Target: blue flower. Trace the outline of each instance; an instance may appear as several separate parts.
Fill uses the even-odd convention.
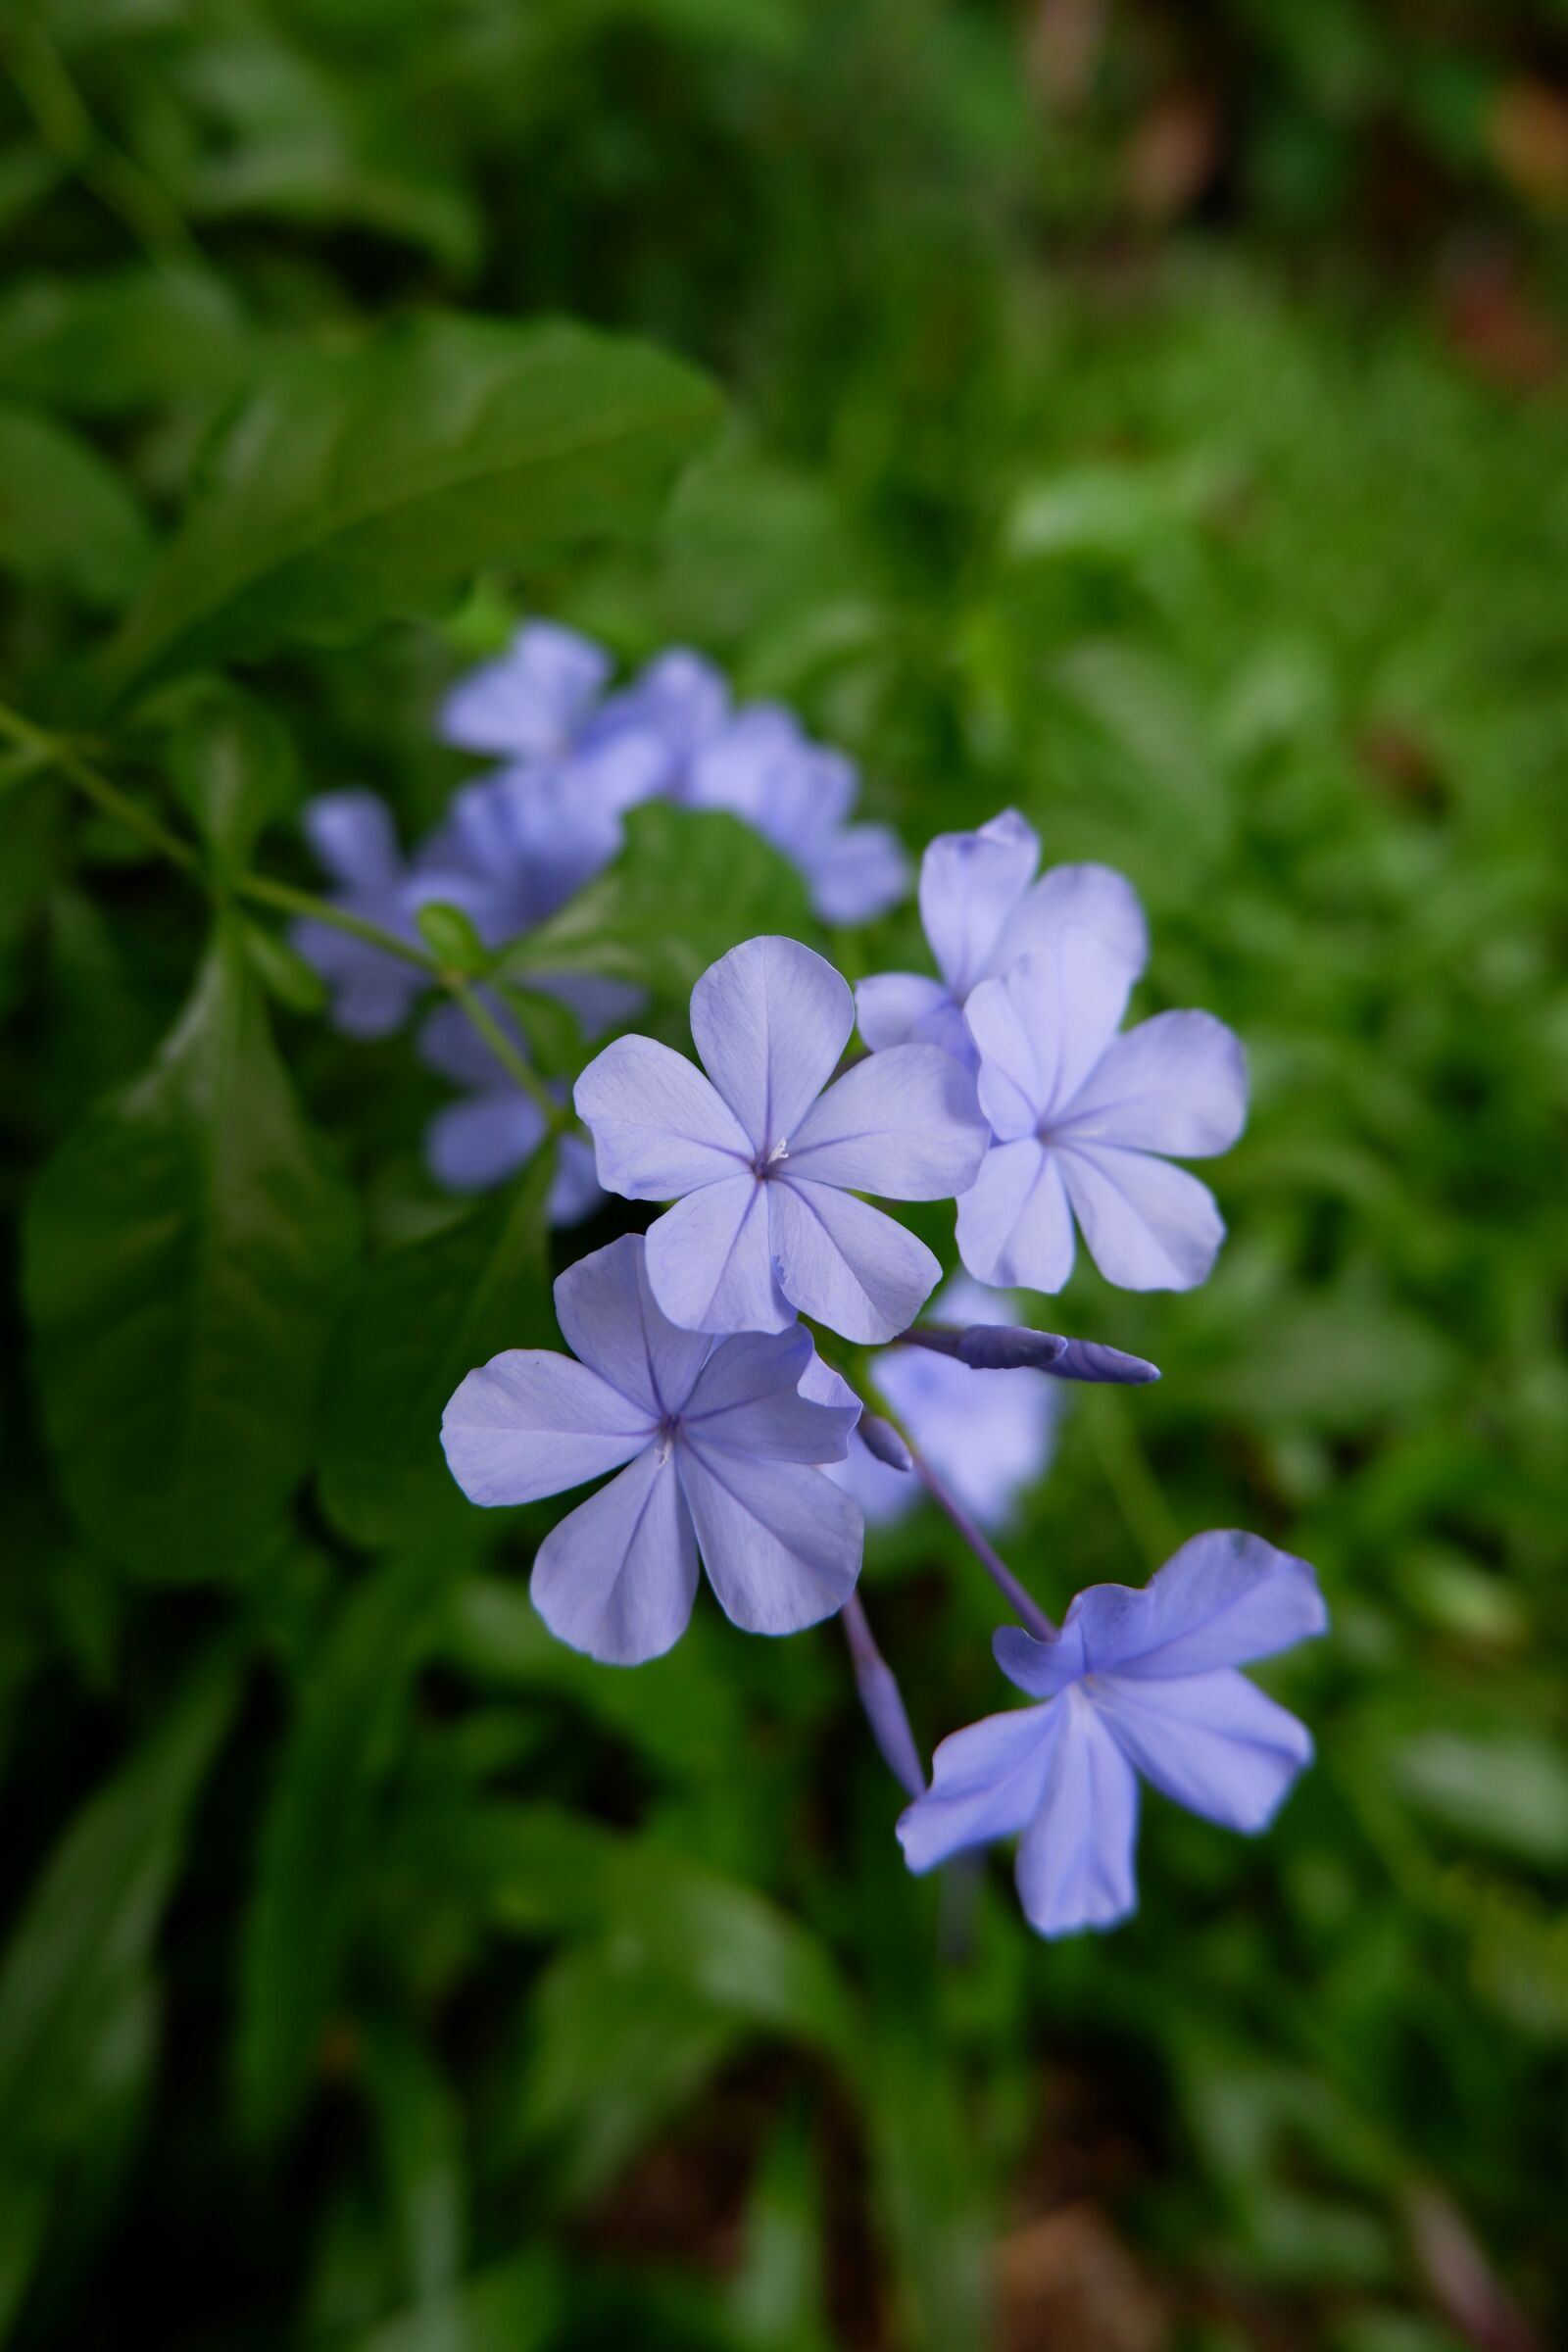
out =
[[[908,1866],[921,1873],[963,1849],[1021,1832],[1015,1876],[1025,1915],[1044,1936],[1111,1926],[1136,1908],[1134,1866],[1140,1776],[1173,1800],[1218,1824],[1250,1834],[1265,1828],[1313,1751],[1306,1728],[1234,1669],[1325,1631],[1328,1617],[1309,1565],[1246,1533],[1210,1532],[1191,1540],[1141,1589],[1094,1587],[1074,1599],[1058,1636],[1044,1642],[1013,1627],[998,1632],[993,1646],[1004,1673],[1040,1704],[987,1718],[945,1740],[935,1752],[932,1787],[904,1813],[897,1828]]]
[[[691,1026],[707,1076],[682,1055],[645,1036],[622,1036],[602,1052],[577,1080],[574,1104],[595,1139],[600,1182],[610,1191],[640,1200],[676,1200],[647,1235],[649,1280],[664,1313],[683,1328],[712,1331],[782,1331],[799,1309],[858,1342],[886,1342],[907,1325],[936,1283],[941,1266],[921,1242],[856,1195],[862,1190],[901,1200],[935,1200],[964,1191],[978,1169],[988,1140],[970,1075],[938,1048],[913,1044],[862,1061],[829,1084],[854,1025],[848,984],[820,956],[787,938],[761,937],[739,946],[703,973],[691,996]]]
[[[979,1099],[995,1137],[975,1184],[957,1204],[957,1239],[964,1265],[982,1281],[1055,1292],[1072,1269],[1075,1215],[1100,1271],[1113,1283],[1134,1290],[1192,1288],[1206,1278],[1225,1232],[1209,1190],[1157,1154],[1209,1155],[1229,1149],[1246,1124],[1247,1073],[1240,1040],[1206,1012],[1171,1010],[1117,1036],[1133,974],[1125,957],[1097,933],[1069,924],[1054,928],[1044,946],[972,990],[965,1016],[979,1054]]]
[[[368,791],[347,790],[317,797],[307,804],[301,819],[308,841],[333,885],[330,895],[333,905],[415,944],[414,901],[390,811],[378,797]],[[329,985],[333,1025],[346,1034],[365,1039],[383,1037],[400,1027],[428,981],[418,967],[321,920],[307,917],[291,927],[292,944]]]
[[[1048,1467],[1064,1396],[1060,1386],[1033,1370],[973,1370],[959,1360],[915,1347],[893,1348],[877,1359],[875,1382],[937,1475],[983,1529],[994,1532],[1006,1524],[1018,1497]],[[869,1451],[857,1431],[845,1460],[828,1473],[854,1496],[870,1525],[889,1525],[908,1514],[925,1493],[918,1477],[892,1468]],[[1005,1297],[958,1277],[932,1301],[932,1313],[964,1325],[1007,1323],[1010,1309]]]
[[[530,1592],[543,1620],[563,1642],[608,1663],[636,1664],[668,1650],[689,1622],[701,1562],[727,1616],[749,1632],[791,1634],[835,1613],[853,1592],[860,1564],[863,1527],[856,1505],[813,1465],[842,1456],[858,1407],[815,1404],[797,1393],[812,1348],[804,1329],[716,1340],[672,1325],[650,1291],[643,1239],[628,1235],[576,1263],[554,1286],[559,1321],[574,1357],[534,1349],[506,1351],[464,1379],[445,1410],[442,1445],[456,1480],[475,1503],[517,1504],[559,1493],[613,1470],[619,1473],[557,1525],[536,1553]]]
[[[922,858],[919,899],[922,923],[942,979],[905,972],[862,980],[856,995],[860,1035],[873,1053],[913,1040],[937,1043],[974,1066],[975,1053],[962,1014],[972,992],[982,980],[1003,973],[1019,956],[1045,944],[1063,923],[1072,922],[1099,935],[1129,966],[1129,986],[1147,960],[1147,930],[1137,896],[1123,875],[1093,863],[1058,866],[1034,881],[1040,855],[1039,838],[1018,812],[1008,809],[977,830],[937,836]]]
[[[813,911],[826,922],[845,925],[873,919],[907,895],[908,863],[898,838],[885,826],[846,823],[858,789],[856,767],[845,756],[811,743],[790,711],[760,704],[744,710],[699,755],[683,797],[691,806],[726,809],[746,820],[799,868],[808,883]]]
[[[602,702],[612,664],[607,653],[577,632],[549,621],[529,621],[518,628],[506,655],[464,677],[448,694],[441,709],[438,732],[454,747],[513,761],[555,761],[567,754],[588,725]]]
[[[507,1179],[529,1160],[546,1138],[546,1122],[539,1105],[519,1086],[457,1003],[435,1006],[419,1032],[418,1051],[426,1065],[466,1090],[464,1096],[434,1115],[425,1133],[425,1159],[435,1181],[449,1191],[465,1194],[488,1189]],[[553,1226],[568,1226],[582,1221],[602,1204],[605,1198],[595,1176],[592,1150],[580,1136],[567,1132],[556,1141],[557,1165],[546,1211]],[[527,1050],[517,1026],[504,1006],[490,1004],[520,1053]]]

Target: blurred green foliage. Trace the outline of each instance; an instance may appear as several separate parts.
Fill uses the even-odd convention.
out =
[[[1560,5],[987,6],[929,0],[13,0],[0,18],[0,636],[8,703],[79,748],[214,878],[220,914],[24,731],[0,763],[0,1128],[5,1133],[0,1644],[8,1928],[0,1968],[0,2328],[10,2343],[564,2352],[601,2343],[740,2348],[1305,2345],[1372,2352],[1530,2341],[1500,2294],[1559,2331],[1568,2033],[1568,1372],[1563,1368],[1568,470],[1558,354],[1568,16]],[[1316,1729],[1321,1761],[1263,1843],[1152,1807],[1138,1921],[1111,1939],[1031,1942],[1001,1864],[913,1885],[833,1634],[748,1642],[707,1606],[668,1660],[617,1675],[554,1645],[524,1596],[538,1510],[493,1523],[453,1494],[433,1446],[440,1401],[468,1363],[549,1328],[538,1177],[464,1209],[429,1193],[416,1147],[435,1090],[406,1047],[337,1041],[245,872],[310,883],[291,819],[306,792],[365,781],[424,827],[461,770],[429,736],[433,696],[524,609],[594,628],[630,659],[685,636],[864,760],[868,804],[910,840],[1018,805],[1057,858],[1106,858],[1145,893],[1156,944],[1146,1003],[1209,1004],[1249,1040],[1256,1108],[1217,1184],[1233,1233],[1213,1283],[1184,1299],[1111,1294],[1086,1269],[1053,1316],[1161,1362],[1157,1391],[1085,1394],[1008,1551],[1050,1607],[1096,1579],[1137,1579],[1194,1529],[1250,1525],[1320,1565],[1336,1634],[1271,1678]],[[650,816],[635,855],[561,917],[551,954],[646,979],[674,1037],[691,975],[791,887],[775,860]],[[993,1705],[989,1597],[925,1516],[871,1545],[866,1589],[925,1741]],[[909,914],[843,948],[865,970],[919,956]],[[463,487],[429,482],[428,449],[464,452]],[[590,428],[578,459],[549,455],[564,416]],[[228,660],[249,691],[181,673]]]

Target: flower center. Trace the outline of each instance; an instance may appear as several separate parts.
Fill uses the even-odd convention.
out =
[[[788,1157],[788,1139],[782,1139],[764,1152],[760,1152],[753,1158],[752,1165],[755,1176],[760,1181],[764,1181],[779,1171],[780,1164]]]

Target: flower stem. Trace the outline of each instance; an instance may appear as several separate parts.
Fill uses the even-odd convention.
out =
[[[852,1594],[839,1612],[863,1710],[879,1750],[895,1778],[911,1797],[919,1797],[926,1786],[926,1778],[897,1681],[878,1649],[858,1592]]]
[[[1057,1631],[934,1469],[909,1431],[872,1382],[862,1379],[859,1389],[878,1413],[892,1424],[907,1446],[915,1473],[920,1477],[932,1498],[976,1556],[1022,1624],[1039,1640],[1054,1640]]]
[[[137,835],[184,871],[194,873],[200,870],[200,858],[193,845],[177,836],[67,743],[4,705],[0,705],[0,733],[32,755],[38,763],[55,766],[105,813]]]
[[[247,874],[235,885],[240,896],[305,919],[321,922],[352,935],[382,952],[416,965],[440,982],[445,979],[442,966],[429,952],[392,932],[312,893],[261,875]]]
[[[550,1133],[558,1135],[574,1122],[569,1107],[558,1102],[537,1071],[519,1054],[480,995],[467,981],[448,973],[442,975],[444,985],[511,1076],[534,1102],[545,1118]]]

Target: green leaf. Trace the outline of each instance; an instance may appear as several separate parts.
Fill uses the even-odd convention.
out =
[[[321,974],[279,934],[242,917],[245,949],[253,968],[270,995],[287,1009],[308,1015],[319,1014],[328,1004],[330,992]]]
[[[288,2124],[304,2095],[320,2030],[333,1993],[352,1916],[359,1868],[369,1846],[372,1798],[402,1715],[409,1681],[445,1596],[452,1553],[446,1547],[410,1549],[366,1578],[346,1597],[310,1679],[270,1794],[243,1948],[237,2071],[241,2115],[252,2135],[269,2140]]]
[[[141,2079],[150,2050],[147,1974],[155,1939],[182,1852],[190,1809],[231,1713],[236,1684],[225,1658],[200,1668],[144,1745],[93,1794],[65,1833],[28,1898],[0,1967],[0,2209],[10,2217],[0,2241],[0,2330],[25,2289],[43,2233],[51,2181],[101,2132],[122,2101],[128,2076]]]
[[[436,1518],[468,1512],[440,1451],[440,1422],[446,1402],[465,1374],[506,1347],[551,1344],[557,1337],[549,1291],[546,1205],[554,1169],[554,1152],[538,1152],[512,1189],[466,1213],[437,1232],[392,1249],[366,1266],[344,1316],[328,1372],[321,1462],[321,1490],[327,1509],[346,1534],[370,1545],[396,1540]]]
[[[245,872],[262,832],[290,808],[297,796],[297,767],[292,744],[285,727],[266,704],[227,683],[205,681],[181,697],[170,746],[170,762],[178,794],[224,871],[232,877]]]
[[[231,292],[208,271],[142,265],[111,272],[26,279],[0,301],[0,387],[13,396],[82,416],[121,416],[171,402],[216,397],[228,390],[254,359],[253,342]]]
[[[629,812],[625,850],[612,868],[506,953],[498,968],[518,980],[534,973],[587,972],[651,988],[683,1000],[702,971],[739,941],[765,931],[808,938],[814,929],[801,877],[787,861],[745,823],[726,812],[690,810],[655,801]]]
[[[393,325],[349,351],[318,351],[280,363],[234,415],[186,520],[105,657],[100,683],[110,701],[173,669],[262,654],[282,640],[347,641],[393,617],[434,612],[482,566],[514,563],[568,537],[638,532],[653,520],[678,469],[717,424],[716,398],[695,371],[647,345],[555,322],[526,327],[436,315]]]
[[[420,904],[416,915],[416,926],[424,943],[449,970],[471,975],[481,970],[487,961],[486,952],[470,917],[459,906],[438,901]]]
[[[544,2253],[530,2249],[506,2257],[471,2276],[464,2284],[426,2299],[361,2333],[342,2339],[342,2352],[534,2352],[555,2338],[560,2313],[560,2291],[555,2272]]]
[[[436,2295],[460,2274],[464,2257],[466,2192],[463,2112],[437,2056],[406,2026],[374,2017],[362,2026],[366,2084],[375,2115],[395,2238],[406,2291],[416,2299]]]
[[[46,416],[8,404],[0,406],[0,569],[30,582],[62,588],[92,606],[112,606],[121,602],[143,575],[152,558],[152,539],[138,505],[118,475],[89,444]]]
[[[74,1131],[36,1180],[26,1214],[24,1275],[47,1422],[67,1501],[88,1531],[115,1556],[154,1576],[228,1577],[264,1544],[311,1454],[320,1355],[354,1252],[355,1209],[342,1178],[302,1114],[272,1045],[238,927],[223,923],[187,1006],[150,1070]]]

